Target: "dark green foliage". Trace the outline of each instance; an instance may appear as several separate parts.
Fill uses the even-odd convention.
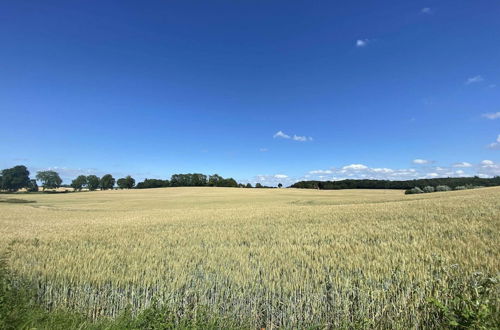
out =
[[[29,182],[27,189],[28,192],[38,192],[39,190],[39,188],[36,181],[37,180],[31,179]]]
[[[117,180],[117,184],[120,189],[132,189],[135,185],[135,179],[134,179],[129,175],[124,178],[121,178]]]
[[[496,296],[497,292],[498,279],[478,272],[473,274],[469,280],[465,283],[453,277],[447,281],[446,285],[440,286],[443,288],[439,294],[439,298],[433,297],[428,300],[436,315],[436,317],[441,325],[450,329],[497,329],[500,324],[500,314],[496,302],[498,297]]]
[[[93,175],[88,175],[86,179],[87,179],[87,187],[90,191],[94,191],[95,190],[99,187],[100,181],[100,180],[97,176]]]
[[[401,181],[379,180],[351,180],[329,181],[302,181],[295,183],[290,187],[294,188],[317,189],[323,189],[327,190],[332,189],[410,189],[417,186],[421,187],[430,186],[447,186],[453,188],[459,186],[465,186],[469,185],[474,186],[482,186],[486,187],[491,186],[500,186],[500,176],[492,178],[467,177],[457,178],[445,178],[423,179]]]
[[[405,194],[419,194],[424,193],[424,191],[418,187],[414,187],[414,188],[409,189],[405,191]]]
[[[152,179],[145,179],[144,181],[137,184],[136,188],[140,189],[149,188],[172,187],[206,186],[221,187],[244,187],[239,185],[233,178],[224,178],[216,174],[209,176],[207,180],[207,175],[196,173],[192,174],[188,173],[189,174],[176,174],[172,175],[170,181],[166,180]]]
[[[74,190],[76,190],[81,191],[83,187],[87,185],[87,177],[83,175],[81,175],[72,181],[71,186]]]
[[[48,189],[54,189],[60,187],[62,180],[57,172],[50,170],[46,171],[41,171],[37,172],[36,179],[42,182],[43,190]]]
[[[169,187],[170,186],[170,182],[168,180],[152,179],[145,179],[144,181],[137,184],[135,188],[138,189],[157,188]]]
[[[263,188],[262,184],[260,183],[256,183],[255,186],[255,188]]]
[[[278,188],[282,188],[283,186],[280,182],[278,185]]]
[[[247,183],[246,186],[246,188],[253,188],[251,184],[252,183]]]
[[[207,184],[207,176],[203,174],[195,173],[191,174],[174,174],[172,175],[170,180],[170,184],[172,187],[191,186],[206,186]]]
[[[22,188],[29,188],[30,184],[29,172],[26,167],[27,166],[19,165],[12,168],[5,169],[1,171],[1,175],[0,188],[2,190],[12,191],[16,191]]]
[[[115,180],[111,174],[106,174],[100,179],[99,186],[101,189],[102,190],[113,189],[113,188],[115,184]]]

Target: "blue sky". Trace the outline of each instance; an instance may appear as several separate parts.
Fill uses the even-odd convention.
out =
[[[0,2],[0,168],[26,163],[32,172],[47,168],[57,169],[66,181],[79,174],[131,174],[137,178],[167,178],[174,173],[201,172],[231,176],[242,182],[287,183],[302,179],[380,178],[407,179],[419,177],[478,175],[485,176],[500,175],[500,2],[496,0],[360,1],[52,1],[25,0]]]

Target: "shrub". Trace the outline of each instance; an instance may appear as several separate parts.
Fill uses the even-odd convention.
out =
[[[440,185],[436,187],[436,191],[440,192],[443,191],[450,191],[452,190],[449,186],[445,185]]]
[[[405,194],[417,194],[424,193],[424,191],[418,187],[414,187],[414,188],[409,189],[405,191]]]
[[[498,289],[498,279],[493,276],[488,276],[476,271],[465,284],[458,277],[448,279],[447,283],[441,287],[440,298],[433,297],[428,300],[437,315],[437,319],[442,327],[453,329],[497,329],[500,320],[496,305],[495,291]]]
[[[431,193],[435,191],[435,188],[432,186],[428,186],[424,187],[423,191],[426,193]]]
[[[464,186],[457,186],[453,189],[456,190],[465,190],[469,188],[465,186]]]

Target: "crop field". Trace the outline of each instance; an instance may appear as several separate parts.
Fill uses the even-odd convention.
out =
[[[434,326],[436,316],[428,302],[431,297],[447,304],[456,288],[465,287],[479,273],[496,277],[500,269],[500,187],[413,195],[394,190],[350,190],[328,191],[289,189],[249,189],[200,187],[86,192],[81,193],[0,195],[0,251],[8,254],[8,266],[16,275],[32,284],[41,303],[49,308],[67,308],[84,313],[93,319],[115,317],[128,307],[136,314],[156,301],[179,315],[203,310],[217,317],[229,318],[242,326],[300,328],[314,326],[321,327],[413,328]],[[495,303],[498,308],[498,289],[494,290]],[[6,203],[11,198],[19,199],[17,203]]]

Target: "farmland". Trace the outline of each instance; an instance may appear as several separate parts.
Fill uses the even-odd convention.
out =
[[[0,203],[0,251],[8,253],[8,267],[20,278],[35,286],[39,302],[49,308],[66,308],[83,313],[93,320],[117,316],[128,307],[136,313],[158,302],[178,315],[202,309],[213,315],[231,319],[238,324],[259,327],[281,326],[291,328],[314,326],[327,327],[418,327],[435,325],[435,316],[428,302],[431,297],[447,303],[452,289],[465,285],[476,272],[496,277],[500,269],[500,252],[498,241],[500,230],[500,187],[407,196],[400,190],[356,190],[328,191],[289,189],[248,189],[200,187],[84,192],[80,193],[0,195],[2,201],[12,198],[25,199],[32,203]],[[498,307],[498,291],[494,291],[494,303]]]

